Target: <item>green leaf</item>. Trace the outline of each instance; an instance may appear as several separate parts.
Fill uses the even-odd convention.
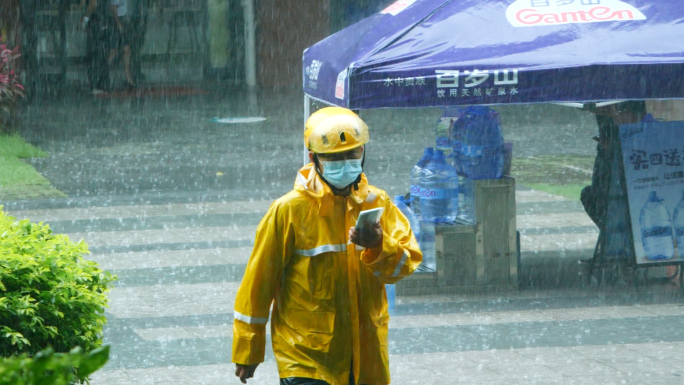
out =
[[[54,358],[54,351],[50,347],[36,354],[33,359],[32,365],[32,369],[37,375],[41,375],[51,366],[51,362]]]
[[[90,352],[82,359],[78,368],[78,374],[81,379],[87,377],[105,365],[109,358],[109,352],[110,350],[109,345],[96,349]]]

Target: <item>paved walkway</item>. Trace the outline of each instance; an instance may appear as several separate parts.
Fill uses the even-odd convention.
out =
[[[552,253],[577,265],[577,257],[589,255],[597,236],[597,230],[576,202],[537,191],[521,189],[516,194],[518,209],[517,223],[522,235],[521,291],[496,295],[445,295],[398,297],[397,314],[390,322],[390,356],[394,384],[624,384],[675,384],[683,382],[684,363],[676,358],[684,354],[684,308],[674,290],[665,286],[640,289],[638,293],[619,287],[599,293],[598,288],[582,285],[579,277],[554,280],[543,289],[535,289],[534,276],[525,270],[551,271],[534,262],[539,254]],[[105,341],[113,346],[109,364],[93,376],[93,385],[143,384],[236,384],[230,359],[233,302],[251,249],[255,228],[271,201],[240,201],[10,210],[10,215],[48,222],[56,232],[66,233],[74,240],[83,239],[90,245],[90,258],[121,278],[111,294]],[[277,370],[269,347],[266,359],[251,384],[277,384]],[[559,271],[559,276],[573,276],[581,270]]]

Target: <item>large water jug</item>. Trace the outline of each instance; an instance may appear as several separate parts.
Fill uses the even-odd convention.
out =
[[[469,179],[497,179],[502,177],[504,168],[504,145],[502,131],[498,113],[489,107],[481,106],[471,106],[462,110],[455,124],[457,126],[463,126],[463,138],[461,149],[463,160],[463,172]]]
[[[440,150],[446,153],[450,152],[452,147],[450,137],[450,129],[454,122],[457,116],[459,109],[458,107],[448,107],[444,109],[443,116],[439,118],[436,126],[435,133],[435,139],[436,149]]]
[[[465,210],[464,205],[466,197],[464,194],[466,191],[466,186],[464,185],[464,181],[465,177],[460,173],[458,172],[459,168],[460,161],[458,157],[456,156],[453,150],[452,153],[448,156],[446,158],[447,163],[452,166],[456,170],[458,178],[458,206],[457,215],[460,220]]]
[[[455,221],[458,211],[458,176],[454,167],[448,164],[442,151],[436,150],[432,159],[425,167],[421,175],[420,205],[421,219],[426,222],[439,223]]]
[[[397,207],[404,215],[408,220],[414,235],[417,241],[421,240],[420,239],[420,223],[419,219],[412,209],[407,204],[405,197],[402,195],[396,195],[394,201],[394,203]]]
[[[410,192],[411,200],[410,205],[414,213],[420,218],[420,180],[423,169],[425,166],[432,158],[434,151],[433,147],[429,147],[424,150],[424,154],[417,163],[413,167],[411,171],[410,178]]]
[[[421,225],[420,221],[418,217],[413,211],[406,203],[405,197],[401,195],[396,195],[394,201],[394,202],[398,209],[406,216],[409,221],[412,230],[414,235],[422,250],[422,236]],[[422,266],[426,264],[426,257],[424,254]]]
[[[652,190],[647,201],[641,210],[639,220],[642,242],[647,260],[664,260],[673,258],[674,254],[674,247],[671,218],[668,209],[661,203],[662,199],[658,197],[655,191]]]
[[[435,227],[434,223],[426,222],[421,222],[421,232],[420,249],[423,255],[423,261],[419,267],[419,271],[426,272],[432,272],[436,271],[436,258],[435,235]]]
[[[682,198],[674,209],[673,222],[675,237],[680,258],[684,258],[684,193]]]
[[[475,181],[466,177],[459,177],[459,205],[458,218],[469,223],[476,223],[475,212]]]
[[[457,116],[454,120],[450,128],[449,133],[450,141],[452,148],[450,157],[453,165],[460,177],[464,175],[464,161],[463,148],[462,148],[465,137],[466,125],[467,121],[459,121]]]

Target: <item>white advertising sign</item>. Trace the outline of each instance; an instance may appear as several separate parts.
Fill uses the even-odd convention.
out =
[[[637,264],[679,261],[684,259],[684,121],[628,124],[620,126],[620,136],[634,243]]]

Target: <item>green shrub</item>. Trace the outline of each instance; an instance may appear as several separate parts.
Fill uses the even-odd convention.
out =
[[[10,356],[25,353],[31,356],[48,347],[52,347],[58,353],[67,352],[78,346],[88,352],[101,346],[103,327],[106,321],[104,311],[107,306],[107,293],[116,278],[100,269],[96,262],[83,260],[83,255],[88,254],[87,245],[82,241],[75,243],[69,240],[65,235],[53,234],[48,225],[32,223],[28,220],[19,221],[3,212],[0,205],[0,356]]]
[[[78,348],[73,349],[67,353],[56,353],[50,348],[38,352],[34,357],[30,357],[26,354],[9,358],[0,359],[0,384],[25,385],[65,385],[77,382],[84,382],[89,375],[104,366],[109,357],[109,346],[105,346],[87,353]]]

